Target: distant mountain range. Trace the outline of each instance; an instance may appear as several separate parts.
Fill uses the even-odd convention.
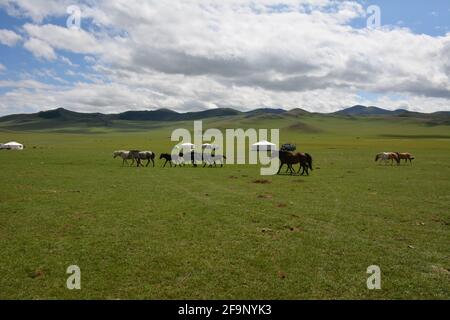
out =
[[[262,119],[266,118],[269,119],[289,117],[321,116],[342,117],[352,118],[359,117],[380,117],[385,118],[406,117],[427,120],[429,124],[436,125],[450,125],[450,112],[439,112],[428,114],[416,112],[412,112],[402,109],[391,111],[376,107],[369,107],[358,105],[329,114],[313,113],[298,108],[287,111],[282,109],[274,109],[266,108],[243,112],[229,108],[220,108],[194,112],[181,113],[167,109],[161,109],[150,111],[129,111],[117,114],[85,113],[76,112],[61,108],[29,114],[18,114],[5,116],[0,118],[0,125],[24,125],[22,124],[41,122],[43,127],[50,126],[55,123],[82,123],[86,125],[108,125],[113,122],[138,121],[167,121],[165,122],[196,120],[221,117],[239,117],[249,119],[253,118]]]

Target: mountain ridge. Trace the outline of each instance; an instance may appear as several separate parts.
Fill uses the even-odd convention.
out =
[[[168,122],[179,121],[188,121],[222,117],[236,117],[240,116],[250,120],[273,119],[286,117],[299,118],[307,116],[325,116],[351,118],[358,117],[393,117],[426,119],[433,125],[441,124],[450,125],[450,111],[442,111],[428,114],[400,109],[392,111],[373,106],[367,106],[357,105],[330,113],[313,113],[300,108],[296,108],[289,110],[270,108],[259,108],[248,111],[241,111],[231,108],[220,108],[198,111],[182,113],[168,109],[128,111],[113,114],[93,113],[85,113],[73,111],[63,108],[58,108],[50,110],[27,114],[16,114],[0,117],[0,124],[11,123],[20,125],[32,122],[43,122],[43,126],[52,126],[52,124],[73,122],[78,123],[83,123],[87,125],[96,125],[107,126],[116,121],[135,121],[139,122],[150,121],[164,121]]]

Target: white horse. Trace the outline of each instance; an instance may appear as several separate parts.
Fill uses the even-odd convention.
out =
[[[150,151],[140,151],[138,152],[131,152],[131,156],[133,157],[133,160],[137,161],[137,165],[140,166],[140,165],[144,166],[141,162],[141,160],[147,160],[146,168],[147,166],[148,168],[149,163],[152,162],[154,168],[155,165],[154,160],[156,155],[154,152]]]
[[[122,166],[124,166],[126,162],[127,164],[128,166],[128,160],[132,160],[131,166],[132,165],[133,165],[135,161],[130,151],[122,150],[118,150],[120,151],[114,151],[113,156],[114,160],[117,157],[121,157],[123,160]]]
[[[218,155],[207,153],[203,153],[203,160],[204,164],[203,166],[204,168],[207,164],[210,168],[211,167],[214,165],[215,168],[217,166],[217,162],[220,163],[221,167],[223,167],[226,157],[223,155]]]

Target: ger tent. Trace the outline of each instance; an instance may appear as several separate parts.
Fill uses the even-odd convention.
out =
[[[23,150],[23,145],[14,141],[1,145],[3,146],[0,146],[4,149],[13,150]]]
[[[191,151],[195,150],[196,146],[194,144],[190,143],[182,143],[184,144],[180,144],[175,146],[177,149],[181,149],[185,151],[187,150]]]
[[[276,145],[272,143],[265,140],[263,140],[261,141],[256,143],[252,145],[252,151],[272,151],[276,150]]]
[[[219,149],[219,146],[213,144],[205,143],[206,144],[202,144],[202,149],[213,149],[211,150]]]

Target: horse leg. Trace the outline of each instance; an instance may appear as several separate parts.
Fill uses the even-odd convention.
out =
[[[280,174],[281,168],[283,167],[284,163],[281,163],[281,164],[277,173],[277,175]]]
[[[295,170],[293,170],[292,165],[293,164],[289,164],[288,167],[289,171],[290,169],[290,173],[292,176],[295,172]]]

